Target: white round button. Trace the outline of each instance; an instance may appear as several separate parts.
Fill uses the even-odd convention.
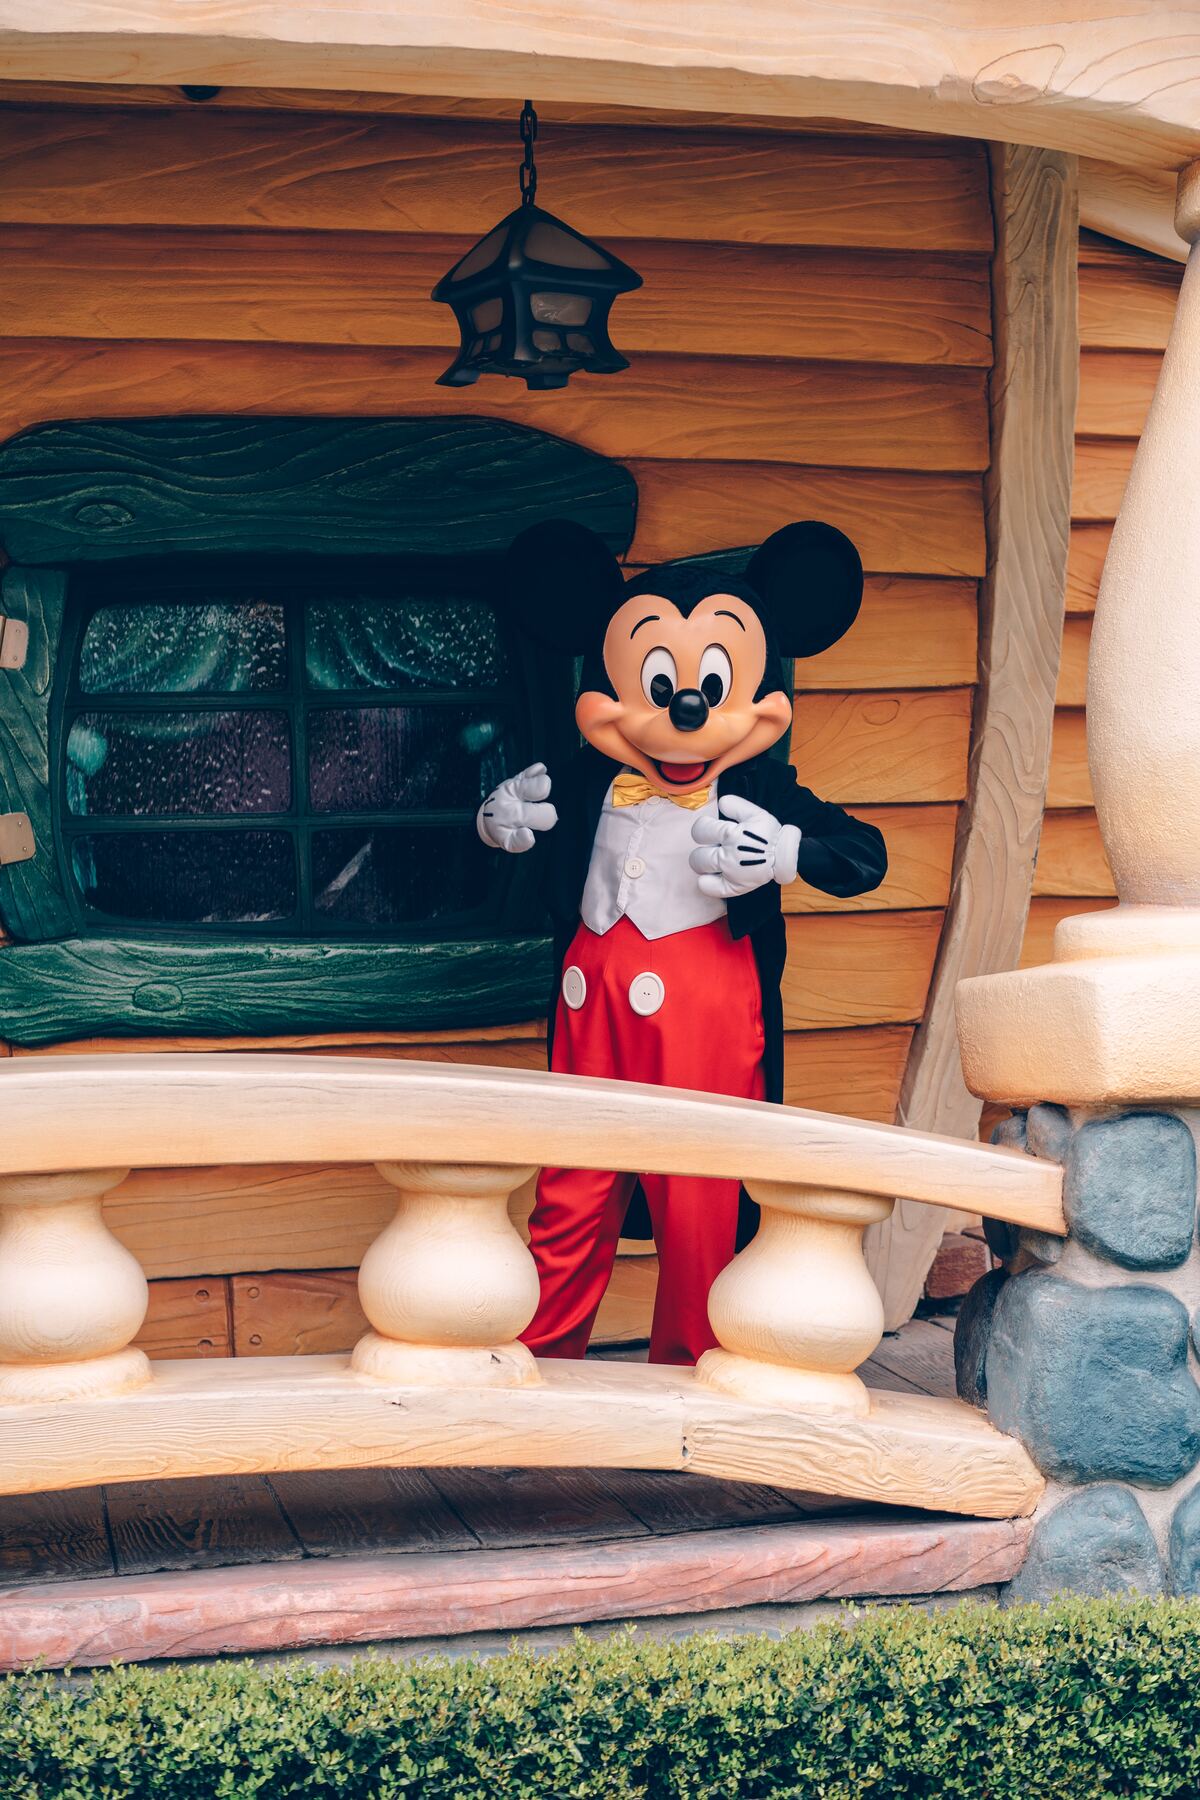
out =
[[[633,1011],[640,1016],[647,1017],[656,1013],[663,1005],[665,998],[665,987],[660,977],[651,972],[643,972],[634,978],[629,989],[629,1002]]]
[[[566,1004],[571,1010],[579,1010],[585,1002],[587,990],[586,980],[580,968],[572,964],[564,971],[561,987],[563,997]]]
[[[645,873],[646,865],[643,859],[631,854],[624,863],[624,872],[627,877],[634,879],[640,878]]]

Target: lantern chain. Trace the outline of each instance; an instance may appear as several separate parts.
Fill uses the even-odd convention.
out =
[[[524,158],[520,173],[520,188],[523,205],[532,205],[535,200],[537,185],[537,173],[534,157],[534,144],[538,130],[537,116],[531,101],[527,99],[520,116],[520,135],[524,148]]]

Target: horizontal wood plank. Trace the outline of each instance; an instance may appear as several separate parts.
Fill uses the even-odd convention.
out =
[[[1076,811],[1048,811],[1044,818],[1033,890],[1035,896],[1079,896],[1114,897],[1113,880],[1094,811],[1085,809]]]
[[[0,116],[0,177],[4,217],[59,225],[108,223],[291,228],[482,235],[514,204],[514,130],[510,121],[326,117],[202,111],[141,113],[134,126],[108,109],[62,111],[56,107]],[[553,125],[538,144],[551,207],[588,236],[988,251],[992,241],[985,154],[976,142],[878,144],[847,138],[797,140],[714,130]]]
[[[949,895],[958,807],[950,804],[933,806],[857,807],[855,816],[880,828],[887,844],[888,868],[883,884],[870,893],[837,900],[799,881],[783,889],[782,900],[784,913],[880,911],[944,906]]]
[[[1019,967],[1025,968],[1042,964],[1052,960],[1054,932],[1060,920],[1078,914],[1107,909],[1116,904],[1115,900],[1074,896],[1069,898],[1051,897],[1034,898],[1031,903],[1022,948]]]
[[[1051,808],[1087,808],[1094,805],[1087,758],[1085,713],[1080,709],[1060,709],[1055,715],[1047,790],[1047,806]]]
[[[103,1490],[99,1487],[82,1487],[75,1490],[0,1498],[0,1587],[36,1584],[41,1591],[43,1583],[111,1576],[115,1569],[106,1522]]]
[[[10,337],[190,340],[426,348],[456,346],[459,334],[450,308],[430,300],[432,287],[470,247],[470,240],[446,235],[352,234],[0,225],[0,253],[6,267],[3,332]],[[626,351],[864,362],[956,363],[983,369],[990,358],[985,264],[852,252],[659,241],[609,243],[644,275],[644,287],[617,300],[612,318],[614,340]]]
[[[465,393],[435,385],[446,361],[444,352],[305,346],[103,342],[0,341],[0,431],[6,437],[40,420],[105,416],[120,407],[123,417],[239,412],[311,416],[450,415],[469,413],[551,430],[601,454],[768,462],[852,458],[875,465],[890,458],[931,465],[940,460],[969,467],[977,463],[986,439],[986,409],[974,371],[870,370],[863,366],[640,355],[618,381],[601,382],[579,377],[565,392],[533,393],[518,383],[482,383]],[[865,427],[876,407],[877,446],[872,450]],[[917,449],[927,412],[930,444]]]
[[[795,702],[790,755],[802,782],[821,797],[844,805],[958,800],[965,797],[972,697],[969,688],[923,692],[800,695]]]
[[[1094,349],[1081,352],[1080,382],[1076,429],[1080,436],[1099,438],[1137,438],[1142,431],[1161,367],[1162,355],[1152,352],[1124,352]]]
[[[893,1123],[914,1028],[910,1026],[878,1026],[861,1028],[786,1032],[784,1036],[784,1104],[887,1123]]]
[[[144,1575],[164,1570],[209,1569],[241,1563],[265,1564],[298,1559],[304,1554],[268,1483],[260,1474],[232,1475],[219,1481],[200,1475],[167,1482],[153,1480],[114,1484],[104,1490],[118,1575]]]
[[[1080,439],[1076,444],[1071,503],[1072,519],[1080,521],[1114,521],[1119,510],[1137,447],[1136,441]]]
[[[1083,707],[1086,702],[1086,678],[1091,639],[1092,621],[1090,617],[1068,617],[1064,623],[1056,696],[1056,705],[1060,707]]]
[[[148,1312],[134,1341],[152,1359],[233,1355],[229,1285],[222,1277],[210,1277],[200,1281],[193,1279],[156,1279],[150,1282]]]
[[[21,1056],[115,1053],[119,1054],[151,1049],[160,1054],[219,1051],[223,1049],[293,1051],[328,1054],[344,1050],[354,1054],[389,1053],[394,1049],[412,1049],[435,1059],[444,1052],[450,1060],[470,1060],[465,1053],[478,1044],[506,1045],[511,1041],[544,1040],[545,1020],[530,1020],[506,1025],[474,1027],[471,1031],[392,1032],[372,1031],[256,1036],[242,1033],[228,1038],[205,1036],[92,1037],[70,1040],[51,1046],[17,1046],[12,1053]]]
[[[922,912],[794,917],[787,920],[788,958],[782,985],[785,1028],[795,1030],[839,1026],[849,1023],[870,1024],[917,1021],[923,1013],[943,921],[940,909]]]
[[[188,100],[180,86],[90,82],[0,80],[0,106],[117,106],[133,112],[165,107],[188,114],[200,106],[213,111],[273,111],[325,115],[338,113],[494,120],[512,126],[513,102],[505,97],[391,93],[345,89],[295,89],[252,87],[224,87],[201,101]],[[837,137],[847,135],[946,144],[945,137],[834,117],[789,118],[688,109],[685,126]],[[547,99],[538,104],[539,120],[564,124],[662,126],[678,130],[682,127],[679,109],[623,106],[597,101]]]
[[[281,1472],[270,1476],[270,1486],[289,1525],[309,1557],[443,1550],[477,1550],[479,1541],[448,1506],[427,1474],[418,1470],[369,1469],[353,1471]]]
[[[974,582],[874,576],[867,579],[859,617],[847,635],[825,653],[796,663],[797,686],[802,690],[964,686],[975,681],[977,670],[977,590]]]
[[[1086,615],[1094,612],[1103,566],[1112,534],[1112,522],[1099,523],[1075,523],[1071,528],[1067,575],[1066,606],[1067,614]]]
[[[978,476],[729,463],[628,460],[639,487],[638,523],[630,560],[649,563],[757,542],[794,519],[819,518],[837,526],[855,541],[867,569],[872,572],[976,577],[983,572],[985,552],[981,483]]]
[[[1183,271],[1177,264],[1148,257],[1134,264],[1096,265],[1082,257],[1079,278],[1079,321],[1081,346],[1085,349],[1160,351],[1165,348],[1175,310]]]

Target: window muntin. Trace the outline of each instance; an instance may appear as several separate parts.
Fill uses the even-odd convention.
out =
[[[479,801],[525,756],[540,685],[479,591],[479,575],[433,581],[332,563],[317,587],[311,562],[299,571],[278,564],[253,579],[226,569],[215,579],[179,567],[97,572],[78,595],[67,639],[72,665],[56,732],[62,796],[59,827],[83,930],[132,925],[275,935],[495,936],[537,924],[528,874],[483,851],[472,823]]]

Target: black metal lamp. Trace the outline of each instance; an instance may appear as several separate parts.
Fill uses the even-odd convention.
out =
[[[437,383],[456,387],[474,384],[482,373],[522,377],[530,389],[561,389],[575,372],[608,373],[629,367],[608,336],[608,314],[615,296],[642,286],[642,278],[626,264],[535,204],[537,177],[533,151],[538,122],[531,102],[526,100],[519,124],[525,151],[520,177],[521,203],[458,262],[433,289],[432,299],[447,303],[454,312],[462,335],[458,356]]]

